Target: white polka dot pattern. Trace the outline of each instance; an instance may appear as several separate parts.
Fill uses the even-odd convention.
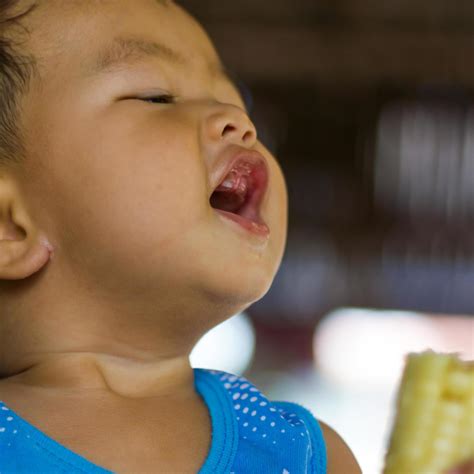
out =
[[[212,374],[218,379],[229,395],[239,424],[240,436],[246,440],[258,440],[259,444],[263,443],[272,449],[277,449],[279,444],[287,446],[287,442],[296,443],[299,438],[306,443],[309,434],[305,425],[295,413],[289,413],[282,409],[275,408],[269,400],[247,379],[223,371],[209,370],[208,372]]]
[[[280,407],[280,402],[272,402],[255,387],[249,380],[244,377],[217,370],[207,370],[219,383],[227,394],[235,415],[239,434],[239,447],[231,474],[244,474],[248,472],[275,472],[275,474],[310,474],[326,472],[319,469],[315,470],[312,461],[312,450],[309,431],[304,421],[286,405],[289,411]],[[253,464],[257,452],[259,457],[266,453],[259,466]],[[248,461],[251,456],[253,461]]]
[[[213,438],[214,456],[210,456],[210,462],[225,462],[225,471],[234,474],[245,474],[249,472],[270,472],[278,474],[324,474],[327,468],[320,461],[325,454],[323,441],[314,437],[314,427],[309,416],[302,407],[290,402],[272,401],[266,397],[246,378],[216,370],[202,369],[194,369],[202,372],[205,377],[208,392],[201,386],[201,395],[207,393],[206,401],[211,408],[213,426],[220,435]],[[42,436],[6,406],[0,401],[0,474],[4,474],[1,459],[7,458],[24,460],[30,467],[39,461],[37,447],[38,436]],[[68,452],[67,456],[68,462],[81,463],[81,474],[91,473],[102,474],[111,472],[97,467],[100,471],[93,470],[84,458],[79,459],[74,453]],[[48,458],[43,457],[41,462],[56,462],[55,453],[51,452]],[[12,456],[12,451],[26,453],[26,455]],[[198,474],[209,474],[216,471],[207,469]],[[312,445],[316,448],[314,458]],[[208,400],[209,394],[215,397]],[[310,435],[309,429],[310,425],[312,430]]]
[[[7,428],[8,422],[11,422],[14,418],[7,413],[4,412],[9,412],[10,410],[5,406],[1,406],[0,415],[0,433],[2,433],[6,432]],[[3,401],[0,401],[0,405],[2,405]]]

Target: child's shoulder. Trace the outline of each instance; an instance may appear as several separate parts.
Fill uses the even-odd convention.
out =
[[[361,471],[354,456],[339,434],[328,425],[317,419],[309,409],[295,402],[271,400],[263,393],[247,378],[219,370],[195,369],[196,378],[200,380],[205,379],[223,394],[238,430],[238,435],[243,445],[248,444],[259,448],[259,452],[266,451],[271,454],[273,462],[279,464],[270,472],[296,472],[334,474],[360,474]],[[285,462],[289,465],[290,457],[293,462],[292,469],[287,466],[281,469]],[[267,469],[260,472],[269,472],[268,459],[266,463]],[[236,473],[241,472],[235,468]]]
[[[326,450],[323,433],[318,421],[308,409],[294,402],[271,400],[249,380],[245,377],[219,370],[201,369],[195,369],[197,382],[206,384],[208,388],[213,387],[215,398],[219,397],[218,392],[223,398],[219,401],[236,429],[242,458],[255,459],[257,451],[264,458],[263,452],[267,454],[264,462],[268,469],[268,463],[275,463],[273,472],[293,472],[326,473]],[[254,470],[260,466],[252,466]],[[234,472],[241,472],[238,468]]]

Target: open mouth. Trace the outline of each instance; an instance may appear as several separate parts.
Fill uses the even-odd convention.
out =
[[[260,206],[267,187],[267,183],[268,179],[266,167],[262,164],[239,161],[225,177],[221,184],[214,191],[210,198],[210,203],[212,207],[226,213],[233,214],[258,225],[266,225],[260,214]]]

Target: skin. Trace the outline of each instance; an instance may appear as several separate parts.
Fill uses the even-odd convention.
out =
[[[205,460],[211,437],[207,408],[194,389],[194,379],[188,356],[199,338],[217,324],[242,311],[266,294],[282,261],[287,235],[287,190],[281,166],[259,140],[238,91],[226,78],[213,74],[211,65],[220,60],[207,34],[195,20],[173,2],[166,7],[152,0],[124,0],[67,2],[47,0],[23,21],[32,31],[24,46],[38,59],[41,73],[21,101],[27,160],[22,168],[0,169],[0,398],[31,422],[88,459],[121,473],[146,467],[129,464],[123,448],[133,437],[141,448],[152,432],[155,441],[149,452],[151,462],[193,473]],[[256,149],[264,155],[269,169],[269,186],[260,212],[272,232],[266,242],[221,219],[209,204],[214,169],[220,161],[241,149]],[[158,41],[179,52],[186,62],[178,64],[149,56],[102,75],[91,74],[92,60],[111,38],[127,33]],[[322,423],[328,447],[329,473],[361,473],[353,454],[334,430]],[[124,411],[141,422],[132,437],[120,438],[113,427],[122,420]],[[178,96],[176,103],[153,103],[142,99],[164,93]],[[47,419],[32,407],[32,398],[57,415]],[[93,424],[98,432],[91,445],[84,439]],[[156,430],[166,423],[176,428],[166,436]],[[74,435],[66,431],[72,420],[77,428]],[[193,416],[195,430],[183,422]],[[156,438],[164,448],[156,454]],[[190,451],[176,452],[178,443]]]
[[[465,463],[464,463],[456,468],[453,469],[446,472],[446,474],[474,474],[474,460],[472,460]]]

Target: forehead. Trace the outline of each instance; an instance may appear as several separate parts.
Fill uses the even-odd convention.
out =
[[[219,73],[222,68],[217,52],[207,34],[194,18],[173,2],[164,0],[40,0],[34,15],[34,33],[39,32],[32,42],[34,53],[46,65],[49,59],[55,68],[60,62],[70,68],[75,59],[79,60],[82,67],[92,70],[110,68],[128,59],[138,58],[148,54],[168,60],[173,60],[175,64],[205,66],[213,73]]]
[[[149,58],[156,59],[179,66],[185,66],[190,64],[192,60],[189,56],[169,47],[166,43],[158,41],[152,38],[148,38],[142,35],[130,36],[117,36],[103,46],[91,60],[89,64],[87,73],[93,75],[98,75],[116,71],[128,66],[132,65],[137,61]],[[206,60],[206,67],[213,77],[220,76],[230,80],[224,67],[218,60]]]
[[[150,84],[152,77],[169,77],[175,86],[192,94],[202,92],[202,85],[215,87],[221,97],[231,94],[244,109],[249,110],[251,103],[239,80],[225,69],[209,37],[199,23],[183,9],[174,3],[154,0],[36,0],[40,7],[35,10],[28,28],[31,33],[27,48],[37,60],[39,73],[29,96],[34,103],[43,104],[51,95],[57,98],[72,91],[76,96],[79,89],[88,84],[113,84],[109,79],[118,80],[134,77],[134,85],[141,80]]]

